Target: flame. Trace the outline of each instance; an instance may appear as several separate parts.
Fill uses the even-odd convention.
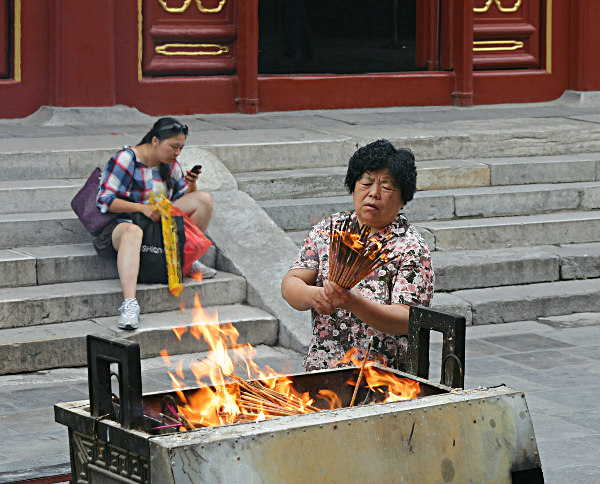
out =
[[[189,366],[199,388],[193,392],[183,392],[186,377],[180,362],[173,367],[166,349],[160,352],[166,365],[172,369],[168,372],[178,399],[178,413],[184,417],[182,429],[206,426],[215,426],[240,422],[259,421],[300,412],[312,412],[324,408],[334,409],[343,407],[341,399],[336,393],[325,388],[318,391],[319,409],[312,406],[314,402],[309,393],[298,392],[289,377],[277,373],[268,366],[261,368],[254,361],[256,351],[249,345],[238,345],[239,332],[232,323],[219,323],[218,314],[203,309],[196,293],[192,313],[193,323],[189,328],[177,327],[172,329],[178,339],[187,332],[196,339],[206,341],[210,349],[209,355],[202,361],[195,361]],[[402,379],[373,367],[371,362],[365,368],[363,381],[368,388],[376,392],[385,394],[385,402],[403,400],[416,397],[419,392],[419,383],[409,379]],[[265,399],[255,398],[248,394],[242,395],[241,388],[247,385],[246,381],[260,381],[266,391],[271,390],[283,395],[296,410],[291,412]],[[358,368],[361,364],[358,349],[352,348],[337,364],[348,366],[352,364]],[[355,385],[356,381],[348,381],[348,385]]]
[[[405,378],[397,378],[391,379],[388,374],[383,372],[375,366],[369,365],[365,367],[364,376],[367,387],[374,391],[382,391],[382,388],[387,388],[387,395],[383,402],[392,402],[406,400],[416,398],[420,391],[420,387],[419,382]]]
[[[180,342],[182,339],[182,335],[186,333],[189,330],[185,327],[181,327],[177,328],[172,328],[173,331],[179,340]]]

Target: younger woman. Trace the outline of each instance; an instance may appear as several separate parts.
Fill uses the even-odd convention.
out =
[[[120,329],[135,329],[139,327],[140,308],[136,298],[136,291],[140,260],[140,251],[143,233],[141,228],[131,222],[132,212],[139,212],[155,221],[160,221],[160,213],[149,204],[149,194],[162,192],[204,232],[209,224],[213,208],[211,194],[196,189],[197,174],[188,171],[184,174],[177,158],[185,144],[188,127],[173,118],[166,117],[158,120],[138,145],[132,148],[126,147],[114,155],[107,163],[100,183],[97,204],[103,212],[119,213],[123,216],[111,224],[93,241],[98,255],[117,256],[117,263],[124,299],[118,324]],[[201,275],[205,278],[215,277],[216,271],[195,261],[189,274]]]

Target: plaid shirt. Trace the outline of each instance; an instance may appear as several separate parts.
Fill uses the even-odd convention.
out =
[[[124,146],[123,150],[115,154],[107,163],[100,182],[97,203],[102,212],[107,212],[114,199],[117,198],[132,202],[145,204],[149,204],[149,195],[158,184],[166,189],[157,169],[151,169],[137,159],[134,152],[128,147]],[[188,184],[185,180],[183,171],[178,161],[174,161],[170,166],[170,173],[173,184],[173,188],[166,193],[171,202],[183,196],[188,188]],[[123,214],[123,216],[130,218],[131,214]]]

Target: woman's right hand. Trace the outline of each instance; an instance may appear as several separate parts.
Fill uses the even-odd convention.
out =
[[[337,309],[332,300],[328,297],[324,288],[320,287],[314,287],[318,290],[313,291],[314,297],[313,307],[319,314],[324,315],[331,315]]]
[[[139,212],[156,222],[160,221],[161,218],[160,213],[157,208],[153,205],[147,204],[140,204],[141,208],[140,208]]]

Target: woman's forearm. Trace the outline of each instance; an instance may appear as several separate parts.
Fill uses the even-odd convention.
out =
[[[197,191],[197,187],[195,182],[192,182],[188,181],[188,188],[186,192],[187,193],[192,193],[196,191]]]
[[[315,298],[320,289],[317,287],[309,285],[304,281],[298,277],[289,274],[284,277],[281,285],[282,295],[287,302],[295,309],[301,311],[309,310],[315,308]]]
[[[377,303],[361,296],[358,300],[347,309],[362,321],[377,330],[394,335],[406,335],[408,332],[409,307],[401,304],[394,304],[390,305]]]
[[[114,213],[124,213],[143,212],[144,206],[143,204],[128,201],[117,198],[115,198],[111,204],[108,211]]]

